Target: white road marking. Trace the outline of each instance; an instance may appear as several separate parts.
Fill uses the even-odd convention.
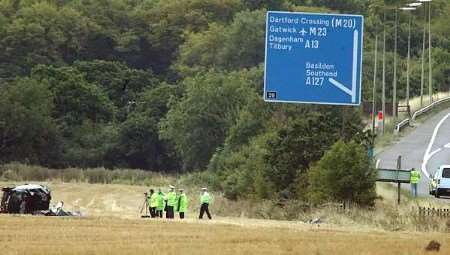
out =
[[[434,154],[435,154],[442,150],[443,149],[439,148],[435,150],[429,154],[428,160],[432,158]]]
[[[426,166],[429,160],[433,154],[437,153],[440,149],[436,150],[431,153],[430,152],[436,137],[440,127],[449,116],[450,118],[450,113],[448,114],[442,118],[436,126],[433,133],[426,151],[425,152],[423,159],[422,166],[422,171],[427,178],[429,178],[430,175],[427,170]]]
[[[450,143],[449,143],[444,146],[446,148],[450,148]]]

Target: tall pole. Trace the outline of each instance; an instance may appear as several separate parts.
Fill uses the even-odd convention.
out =
[[[429,87],[430,101],[430,105],[433,101],[433,97],[432,96],[433,92],[432,83],[432,72],[431,53],[431,13],[431,2],[428,3],[429,10],[428,21],[428,38],[429,46],[428,44],[429,50]]]
[[[385,57],[386,45],[386,31],[385,26],[386,14],[384,11],[383,24],[383,46],[382,65],[382,112],[383,116],[382,121],[382,133],[384,136],[385,122],[385,106],[386,100],[385,95],[386,97],[385,75],[386,61]]]
[[[398,182],[397,197],[397,202],[398,206],[400,204],[401,192],[401,184],[402,183]],[[400,170],[401,168],[401,163],[402,157],[399,155],[397,159],[397,169]]]
[[[420,94],[421,92],[420,100],[420,104],[421,108],[423,107],[423,103],[424,87],[424,78],[425,80],[424,73],[424,63],[425,49],[426,31],[426,9],[424,6],[424,18],[425,20],[423,30],[422,46],[421,61],[421,89]]]
[[[396,118],[397,116],[397,104],[396,106],[397,100],[397,33],[398,33],[397,29],[397,25],[398,21],[397,22],[398,17],[397,8],[395,11],[395,31],[394,50],[394,60],[393,87],[393,109],[392,107],[393,117]],[[408,101],[407,104],[409,104]]]
[[[406,83],[406,103],[407,107],[409,107],[410,91],[410,56],[411,38],[411,14],[409,14],[408,36],[408,40],[407,59],[407,64]]]
[[[375,127],[376,115],[375,110],[376,112],[376,88],[377,68],[377,59],[378,39],[378,34],[376,34],[375,37],[374,57],[374,63],[373,82],[373,92],[372,99],[373,97],[372,112],[372,132],[374,138],[375,136],[374,137],[375,132]]]
[[[409,114],[410,112],[410,65],[411,45],[411,22],[412,16],[411,12],[410,12],[408,18],[408,32],[407,53],[407,62],[406,83],[406,104],[408,112]],[[417,8],[415,7],[422,5],[422,3],[412,3],[407,5],[409,6],[407,7],[400,8],[400,9],[405,11],[413,11]],[[421,89],[421,105],[422,107],[423,95],[423,89]]]

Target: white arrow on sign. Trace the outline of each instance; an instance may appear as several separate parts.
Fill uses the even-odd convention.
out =
[[[332,78],[329,78],[329,82],[336,86],[336,87],[340,89],[351,96],[352,98],[352,103],[356,103],[356,92],[357,72],[357,60],[358,54],[357,56],[358,50],[358,30],[354,30],[353,50],[353,56],[352,77],[352,86],[351,90],[346,87],[346,86]]]

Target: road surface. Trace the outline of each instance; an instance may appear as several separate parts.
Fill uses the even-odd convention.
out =
[[[379,164],[379,168],[389,168],[396,169],[397,158],[400,154],[402,157],[402,169],[409,169],[413,167],[422,171],[421,174],[422,177],[418,186],[418,190],[419,196],[429,196],[428,192],[429,176],[434,174],[439,166],[445,164],[450,164],[450,109],[445,109],[440,112],[423,123],[418,125],[415,129],[395,143],[376,155],[376,158],[380,160]],[[444,199],[449,202],[450,199]]]

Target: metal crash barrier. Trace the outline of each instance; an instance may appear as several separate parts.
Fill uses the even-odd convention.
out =
[[[404,128],[405,127],[410,125],[410,123],[415,121],[417,117],[431,110],[437,106],[441,104],[446,102],[450,102],[450,97],[447,97],[434,102],[433,103],[414,112],[411,118],[407,118],[398,123],[395,127],[394,132],[396,134],[397,134],[403,130]]]

